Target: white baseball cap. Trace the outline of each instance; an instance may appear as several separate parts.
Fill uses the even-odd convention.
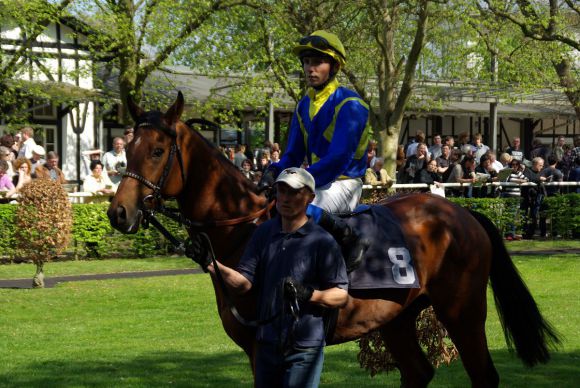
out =
[[[284,170],[280,173],[275,183],[283,182],[287,184],[294,189],[300,189],[304,187],[308,187],[313,193],[315,190],[315,181],[312,175],[304,169],[295,167],[291,167]]]

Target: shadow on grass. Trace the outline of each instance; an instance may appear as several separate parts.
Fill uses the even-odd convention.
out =
[[[244,354],[227,352],[218,356],[208,355],[201,352],[166,352],[151,354],[123,361],[94,361],[90,360],[64,361],[56,361],[46,360],[20,365],[9,373],[0,376],[0,386],[5,387],[205,387],[232,387],[239,388],[252,386],[252,378],[247,359]],[[492,351],[492,357],[500,375],[502,386],[527,388],[546,387],[567,387],[576,386],[580,372],[580,351],[567,353],[562,352],[554,353],[551,363],[530,369],[524,367],[518,359],[506,350]],[[399,387],[399,375],[398,371],[378,375],[373,378],[364,370],[360,368],[356,359],[356,351],[341,350],[327,352],[324,371],[321,383],[321,387]],[[445,366],[438,369],[430,387],[465,387],[471,385],[460,361],[449,366]]]
[[[533,368],[525,367],[515,355],[504,349],[491,351],[492,358],[500,376],[500,385],[505,387],[538,388],[544,387],[548,388],[578,386],[578,380],[580,376],[580,351],[566,352],[553,352],[551,361],[547,364],[542,364]],[[356,358],[356,352],[344,351],[327,353],[325,361],[325,376],[323,376],[323,385],[330,387],[350,387],[354,386],[375,387],[398,387],[400,383],[400,376],[398,370],[387,373],[382,373],[371,378],[368,372],[360,368]],[[448,366],[443,366],[437,369],[430,387],[470,387],[470,382],[461,362],[457,361]]]
[[[239,353],[225,353],[218,356],[212,356],[199,352],[160,352],[122,361],[83,360],[71,361],[55,361],[47,360],[20,365],[6,374],[0,376],[0,386],[5,387],[168,387],[251,387],[253,380],[247,358]]]

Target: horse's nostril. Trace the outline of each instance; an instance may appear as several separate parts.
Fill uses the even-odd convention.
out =
[[[127,218],[127,214],[126,210],[123,206],[119,206],[117,209],[117,220],[119,224],[124,224]]]

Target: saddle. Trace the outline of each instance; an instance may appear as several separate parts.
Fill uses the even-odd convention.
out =
[[[419,284],[415,272],[411,256],[399,222],[388,208],[379,205],[373,206],[361,205],[352,213],[340,215],[348,224],[371,242],[362,259],[360,266],[349,274],[349,289],[409,288],[418,288]]]

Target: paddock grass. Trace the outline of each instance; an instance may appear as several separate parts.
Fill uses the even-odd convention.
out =
[[[62,283],[55,288],[34,290],[0,289],[0,387],[251,387],[252,381],[246,356],[225,334],[217,316],[213,291],[208,276],[201,275]],[[516,256],[514,260],[545,315],[562,334],[563,343],[549,364],[530,369],[525,367],[507,350],[491,297],[487,330],[492,355],[504,387],[576,387],[580,376],[580,283],[580,263],[576,255],[547,255],[543,256]],[[356,342],[327,348],[322,387],[399,387],[399,376],[396,372],[371,378],[358,366]],[[50,263],[46,270],[65,275],[65,266],[75,267],[74,273],[94,273],[126,271],[128,267],[111,260],[102,261]],[[461,364],[457,362],[450,366],[438,369],[432,387],[467,387],[469,383]],[[8,278],[12,271],[19,273],[25,265],[1,267],[0,278]],[[140,261],[141,269],[160,269],[155,260]],[[186,265],[178,258],[172,266]],[[135,266],[135,260],[122,261]]]

